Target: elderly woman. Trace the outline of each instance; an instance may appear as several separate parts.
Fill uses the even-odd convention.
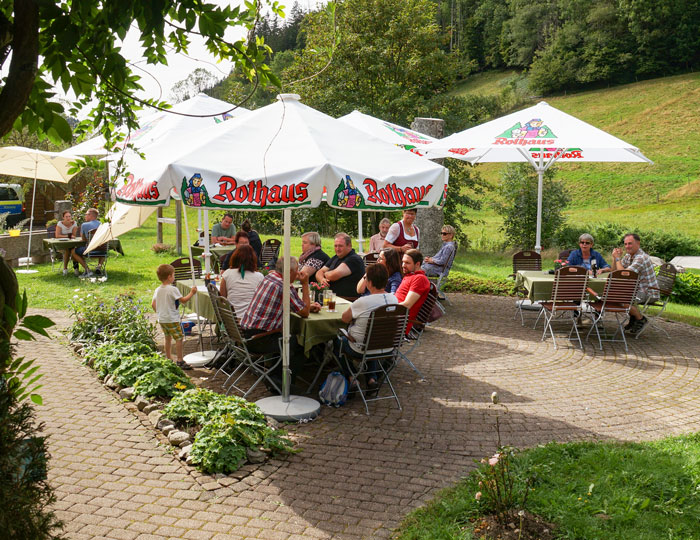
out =
[[[591,264],[594,260],[597,269],[597,273],[610,272],[611,268],[599,252],[593,250],[594,240],[590,234],[584,233],[579,238],[579,249],[572,251],[567,260],[567,264],[573,266],[583,266],[592,274]]]
[[[57,222],[55,233],[55,238],[65,238],[70,239],[78,236],[78,230],[76,222],[73,219],[70,211],[67,210],[62,213],[62,220]],[[71,259],[72,249],[63,249],[63,274],[64,276],[68,274],[68,263]],[[78,264],[74,262],[74,269],[77,275],[79,275]]]
[[[386,248],[380,251],[376,264],[381,264],[387,268],[388,274],[388,280],[385,289],[386,293],[395,293],[400,285],[403,278],[402,270],[401,257],[398,251],[392,248]],[[370,294],[367,287],[367,273],[360,279],[357,285],[357,294],[364,295]]]
[[[441,233],[443,244],[439,251],[433,257],[426,257],[421,267],[427,276],[440,276],[444,270],[446,266],[456,249],[456,244],[454,241],[455,229],[449,225],[443,225]]]
[[[316,272],[323,267],[330,258],[321,248],[321,238],[318,232],[308,232],[302,235],[302,253],[299,259],[298,272],[309,277],[309,282],[316,282]]]
[[[231,303],[239,320],[244,317],[254,294],[263,279],[263,275],[257,271],[257,258],[252,247],[247,244],[241,244],[233,253],[229,262],[230,267],[222,273],[220,288],[220,294],[228,299]]]

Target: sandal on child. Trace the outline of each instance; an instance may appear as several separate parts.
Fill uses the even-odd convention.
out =
[[[177,366],[184,370],[190,370],[193,368],[190,365],[182,360],[178,360],[176,363]]]

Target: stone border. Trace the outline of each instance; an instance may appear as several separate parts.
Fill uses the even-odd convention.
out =
[[[277,457],[273,458],[261,450],[247,449],[248,459],[247,463],[234,472],[228,475],[221,473],[210,474],[199,470],[192,464],[189,454],[192,444],[189,433],[178,430],[173,421],[162,416],[163,403],[156,401],[152,402],[141,396],[134,397],[134,389],[131,387],[123,388],[115,382],[109,373],[103,380],[92,367],[87,363],[82,355],[84,344],[67,340],[76,358],[81,361],[111,394],[147,428],[153,431],[160,444],[172,447],[171,453],[176,460],[200,486],[213,497],[223,497],[239,493],[259,484],[280,469],[289,465],[288,459]],[[271,417],[267,417],[268,425],[278,430],[282,425]]]

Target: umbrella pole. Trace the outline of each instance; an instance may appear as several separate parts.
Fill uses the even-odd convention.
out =
[[[363,247],[363,213],[360,209],[360,211],[358,211],[358,248],[359,252],[364,252]]]
[[[535,249],[539,254],[541,251],[541,233],[542,211],[543,187],[543,175],[544,171],[541,165],[537,167],[538,177],[537,207],[536,237],[536,244]]]
[[[36,190],[38,173],[38,159],[35,159],[35,172],[33,184],[32,205],[30,217],[30,222],[28,243],[28,247],[27,256],[25,262],[27,267],[23,270],[18,270],[19,273],[36,273],[36,270],[31,270],[29,267],[31,259],[31,249],[33,226],[34,211]]]
[[[198,299],[198,295],[195,294],[194,297],[195,306],[195,310],[194,310],[197,315],[198,332],[199,338],[200,352],[203,352],[203,346],[201,324],[200,318],[198,310],[198,305],[199,301]],[[183,203],[183,212],[185,219],[185,225],[186,237],[188,248],[191,247],[188,223],[187,212],[187,208]],[[192,285],[196,287],[194,267],[192,255],[190,249],[190,258],[189,256],[191,271]]]

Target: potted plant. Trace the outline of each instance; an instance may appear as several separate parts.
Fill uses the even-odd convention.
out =
[[[311,292],[313,296],[312,301],[315,301],[323,305],[323,292],[329,288],[323,286],[317,282],[310,282],[309,287]]]

